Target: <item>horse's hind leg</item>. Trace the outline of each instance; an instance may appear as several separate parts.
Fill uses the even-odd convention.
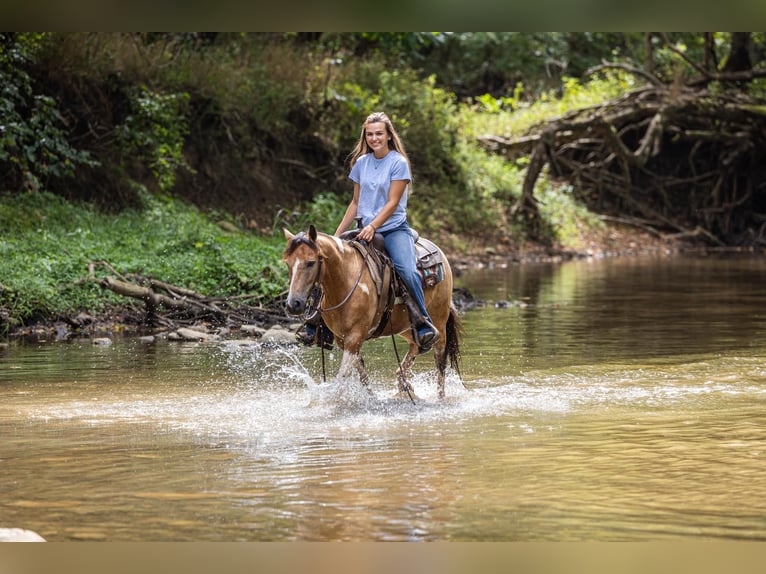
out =
[[[437,390],[439,399],[445,399],[445,376],[447,361],[447,351],[445,338],[443,337],[434,347],[435,364],[437,375]]]

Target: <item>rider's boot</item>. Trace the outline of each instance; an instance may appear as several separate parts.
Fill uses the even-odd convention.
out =
[[[410,317],[412,332],[420,354],[430,350],[439,338],[439,332],[431,322],[424,316],[404,285],[402,285],[402,297],[405,305],[408,310]]]
[[[295,336],[299,343],[308,346],[312,346],[316,345],[328,350],[333,349],[334,335],[327,327],[322,320],[321,315],[318,311],[308,317],[300,329],[296,332]]]

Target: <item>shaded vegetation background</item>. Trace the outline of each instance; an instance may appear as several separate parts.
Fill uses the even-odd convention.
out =
[[[304,228],[309,221],[328,231],[334,230],[350,197],[347,158],[368,112],[384,109],[394,120],[411,155],[415,180],[410,209],[413,226],[435,238],[452,254],[540,245],[551,249],[588,250],[612,236],[608,218],[589,209],[569,183],[545,173],[536,185],[534,223],[528,211],[517,210],[528,156],[509,158],[487,151],[479,139],[489,133],[518,138],[565,112],[613,100],[647,82],[637,70],[649,70],[669,86],[695,74],[696,61],[721,71],[743,56],[730,33],[579,33],[1,33],[0,41],[0,333],[37,320],[122,309],[127,302],[97,286],[107,268],[154,277],[201,291],[226,295],[254,292],[266,303],[278,300],[287,277],[279,261],[281,227]],[[764,82],[758,77],[715,84],[717,91],[733,90],[764,100]],[[763,33],[751,33],[745,48],[748,68],[762,68],[766,55]],[[624,67],[587,73],[603,61],[620,62]]]

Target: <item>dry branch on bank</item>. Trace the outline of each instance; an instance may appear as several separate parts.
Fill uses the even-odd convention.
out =
[[[572,112],[535,127],[522,137],[511,139],[489,136],[479,139],[485,148],[513,159],[525,154],[529,161],[520,197],[511,209],[511,213],[526,212],[529,217],[539,218],[534,192],[535,184],[546,167],[553,178],[569,181],[580,199],[596,212],[628,221],[635,220],[664,234],[700,237],[713,244],[766,244],[766,103],[754,99],[740,91],[713,92],[679,85],[664,86],[657,81],[607,103]]]
[[[287,323],[287,317],[283,312],[279,312],[277,305],[268,307],[249,304],[248,301],[257,300],[260,296],[255,294],[225,297],[210,297],[187,288],[175,285],[148,277],[137,275],[124,276],[118,273],[106,262],[94,262],[89,265],[91,278],[95,278],[94,270],[96,265],[101,265],[111,270],[115,276],[105,276],[99,280],[100,286],[122,296],[143,301],[144,305],[144,316],[141,320],[148,325],[175,328],[204,321],[227,326],[240,326],[246,324],[264,324]]]

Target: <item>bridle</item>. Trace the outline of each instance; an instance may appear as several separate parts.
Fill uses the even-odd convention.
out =
[[[333,311],[338,309],[347,303],[350,298],[358,286],[361,280],[367,260],[367,255],[364,255],[362,263],[360,267],[359,273],[354,284],[344,298],[337,304],[330,307],[323,307],[317,305],[316,310],[322,313]],[[324,258],[320,255],[318,258],[318,263],[316,273],[312,283],[312,289],[317,288],[318,287],[323,298],[324,293],[320,283],[320,279]],[[316,250],[316,245],[309,244],[309,246]]]
[[[341,302],[333,306],[324,308],[320,306],[317,306],[317,310],[321,313],[332,311],[337,309],[341,307],[346,303],[347,303],[353,293],[356,289],[359,284],[365,267],[366,257],[360,266],[360,270],[358,275],[354,284],[350,290]],[[319,266],[318,272],[321,268],[322,259],[320,258],[319,262]],[[317,273],[317,277],[315,285],[318,285],[319,272]]]

